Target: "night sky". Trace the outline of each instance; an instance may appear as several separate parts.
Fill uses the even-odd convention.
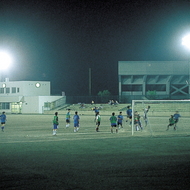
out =
[[[92,68],[92,95],[97,95],[98,91],[109,90],[114,95],[118,95],[118,61],[175,61],[179,60],[183,61],[188,59],[188,51],[181,44],[182,37],[190,31],[190,2],[187,0],[159,0],[153,1],[135,0],[127,0],[123,1],[109,0],[105,1],[93,0],[88,1],[76,0],[33,1],[21,0],[1,0],[0,7],[0,50],[7,50],[13,56],[14,60],[13,64],[9,72],[2,74],[11,80],[24,80],[51,81],[52,90],[52,95],[61,95],[62,90],[68,95],[77,96],[88,95],[89,91],[89,68]]]

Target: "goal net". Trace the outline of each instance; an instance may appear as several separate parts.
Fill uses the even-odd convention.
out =
[[[189,136],[190,134],[190,100],[132,100],[132,125],[131,123],[132,129],[132,135],[139,136],[147,136],[156,137],[167,136],[165,137],[172,136]]]

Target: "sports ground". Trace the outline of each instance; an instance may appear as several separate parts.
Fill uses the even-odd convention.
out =
[[[59,128],[56,136],[52,136],[52,123],[53,115],[7,115],[7,122],[5,127],[5,131],[0,133],[0,189],[38,189],[89,190],[93,189],[98,190],[112,190],[129,189],[133,190],[140,189],[189,189],[190,147],[190,143],[189,118],[180,118],[177,131],[170,130],[166,132],[166,127],[168,123],[168,117],[149,117],[150,125],[145,128],[142,132],[138,131],[131,135],[131,127],[129,127],[128,122],[123,121],[123,128],[117,133],[110,134],[110,127],[109,118],[112,112],[103,114],[99,132],[95,132],[94,112],[80,115],[80,130],[76,133],[73,132],[73,122],[67,130],[65,127],[65,114],[59,114]]]

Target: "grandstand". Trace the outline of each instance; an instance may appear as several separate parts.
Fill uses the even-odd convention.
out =
[[[66,104],[68,105],[64,105],[64,106],[53,110],[45,111],[44,114],[54,114],[55,111],[58,111],[60,115],[61,114],[65,114],[67,110],[67,109],[71,109],[71,111],[77,111],[81,114],[88,114],[90,115],[94,114],[94,108],[97,107],[104,116],[104,114],[108,115],[112,112],[116,112],[121,111],[125,112],[127,109],[127,105],[129,104],[119,104],[115,105],[103,104],[93,104],[95,105],[87,104]]]
[[[156,117],[161,117],[165,116],[167,117],[172,114],[174,114],[175,111],[179,111],[183,117],[189,117],[190,115],[190,107],[188,102],[184,103],[179,101],[177,102],[174,101],[170,103],[164,102],[165,101],[151,102],[151,101],[144,104],[140,100],[138,103],[138,100],[135,104],[134,111],[138,111],[141,114],[143,114],[143,109],[148,105],[152,106],[149,112],[149,117],[153,116]],[[89,104],[82,104],[84,105],[78,104],[67,104],[62,107],[53,110],[45,111],[44,114],[54,114],[56,110],[57,111],[61,114],[65,114],[67,111],[67,109],[71,109],[72,112],[77,111],[81,114],[92,115],[94,114],[93,109],[94,107],[98,107],[100,111],[101,115],[109,115],[113,112],[117,112],[122,111],[124,115],[125,114],[127,109],[127,106],[131,104],[119,104],[115,105],[103,104],[97,104],[93,105]]]

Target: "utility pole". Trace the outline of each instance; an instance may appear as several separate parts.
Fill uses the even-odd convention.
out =
[[[91,68],[89,68],[89,96],[91,96],[91,86],[92,88],[91,81]]]

